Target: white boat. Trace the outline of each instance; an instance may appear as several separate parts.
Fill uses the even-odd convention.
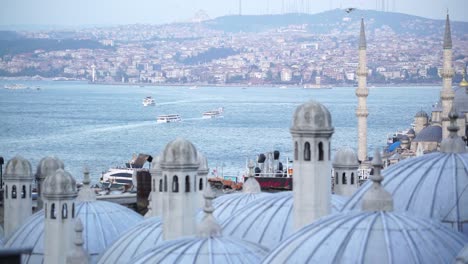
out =
[[[195,90],[198,89],[198,86],[194,85],[196,86],[192,86],[188,88],[191,90]]]
[[[157,123],[166,123],[177,122],[181,122],[181,119],[180,115],[176,114],[171,114],[167,115],[159,115],[157,118]]]
[[[142,104],[143,102],[143,106],[153,106],[155,105],[155,101],[154,100],[151,96],[148,96],[144,98]]]
[[[8,84],[4,85],[4,88],[7,89],[14,90],[29,89],[29,87],[22,84]]]
[[[218,108],[218,109],[205,112],[203,114],[202,118],[204,119],[208,119],[222,117],[222,115],[221,115],[224,111],[223,107]]]
[[[145,154],[139,154],[138,156],[134,155],[130,161],[125,164],[125,167],[110,168],[107,172],[103,172],[100,179],[101,184],[105,185],[107,187],[120,187],[125,185],[131,187],[136,187],[137,185],[136,176],[136,172],[143,167],[146,162],[150,162],[153,158],[149,155]],[[151,160],[148,158],[151,157]]]

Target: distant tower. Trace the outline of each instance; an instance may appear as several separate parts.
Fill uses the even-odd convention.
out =
[[[356,95],[358,98],[358,106],[356,110],[356,114],[358,121],[358,158],[361,162],[367,160],[367,119],[368,113],[366,100],[369,93],[369,91],[366,85],[367,83],[367,77],[368,73],[366,63],[366,40],[364,26],[364,22],[361,18],[360,38],[359,43],[359,63],[357,71],[358,81],[358,87],[356,90]]]
[[[448,128],[450,121],[448,115],[451,110],[453,104],[454,96],[454,91],[452,87],[452,79],[454,72],[452,66],[452,43],[450,25],[449,16],[447,13],[446,20],[445,31],[443,45],[443,68],[441,73],[443,80],[443,87],[440,94],[442,106],[442,138],[444,139],[448,137]]]
[[[335,173],[334,178],[334,190],[335,194],[343,196],[350,197],[359,187],[359,178],[357,173],[359,166],[357,155],[355,154],[354,150],[348,147],[346,147],[338,150],[334,158],[332,165]]]
[[[427,127],[429,123],[428,124],[429,119],[428,114],[422,110],[417,113],[416,114],[414,118],[414,130],[417,136],[425,127]]]
[[[199,166],[199,161],[196,148],[192,143],[184,139],[178,138],[167,144],[162,155],[160,165],[162,170],[163,180],[163,192],[162,196],[163,202],[163,210],[162,214],[163,224],[163,235],[165,240],[170,240],[186,236],[196,235],[196,224],[195,217],[198,206],[198,191],[195,184]]]
[[[53,264],[59,264],[66,263],[67,254],[72,247],[72,237],[75,218],[75,198],[77,197],[76,182],[74,178],[67,172],[62,169],[58,169],[53,175],[49,175],[45,180],[43,184],[44,217],[45,217],[44,230],[44,263]]]
[[[299,106],[294,113],[292,125],[290,131],[293,140],[294,158],[293,168],[294,172],[293,190],[294,202],[294,225],[295,231],[330,213],[331,193],[331,180],[330,173],[331,169],[330,152],[330,139],[334,131],[332,124],[331,116],[327,108],[318,102],[310,101]]]
[[[92,81],[94,84],[95,80],[96,72],[96,66],[94,64],[91,66],[92,72]]]
[[[50,157],[45,157],[41,159],[37,167],[37,170],[35,176],[37,188],[38,197],[37,200],[37,206],[38,210],[43,208],[42,189],[42,185],[47,176],[55,174],[56,170],[60,169],[64,169],[64,165],[62,161],[57,158],[48,156]]]
[[[13,233],[15,229],[22,225],[28,217],[32,215],[32,185],[33,179],[30,162],[21,157],[18,156],[7,162],[4,178],[5,189],[4,190],[4,225],[5,237],[7,237]]]

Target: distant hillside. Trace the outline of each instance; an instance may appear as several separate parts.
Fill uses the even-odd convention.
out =
[[[344,18],[348,18],[352,21],[357,22],[361,17],[365,18],[367,28],[372,31],[383,26],[387,26],[399,34],[405,33],[417,35],[421,35],[436,34],[443,31],[444,27],[444,20],[435,20],[406,14],[376,11],[370,10],[356,10],[348,14],[342,9],[337,9],[316,14],[295,14],[273,15],[261,15],[225,16],[204,22],[207,27],[228,32],[260,32],[290,25],[296,25],[307,24],[307,30],[312,33],[327,33],[332,31],[345,31],[352,24]],[[468,34],[468,22],[457,22],[451,21],[452,33],[462,35]]]

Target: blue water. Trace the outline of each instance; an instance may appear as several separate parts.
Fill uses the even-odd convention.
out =
[[[66,169],[79,180],[84,166],[88,166],[93,179],[97,180],[103,171],[111,167],[121,166],[135,153],[145,153],[155,156],[161,153],[167,143],[177,137],[183,137],[193,142],[198,149],[207,156],[210,168],[217,168],[225,174],[236,175],[244,171],[247,158],[255,158],[257,154],[268,151],[280,150],[282,160],[291,156],[292,145],[289,130],[294,109],[303,102],[312,99],[322,102],[331,112],[335,129],[332,141],[332,151],[344,145],[357,148],[357,133],[355,111],[357,100],[354,87],[317,90],[295,88],[281,89],[274,87],[200,87],[194,91],[186,87],[154,87],[93,85],[81,82],[19,82],[31,86],[40,86],[41,90],[14,90],[0,89],[0,155],[7,160],[19,154],[32,162],[34,172],[39,159],[50,154],[59,157],[65,164]],[[386,87],[382,88],[371,88],[368,100],[369,115],[368,120],[368,147],[371,155],[374,148],[384,146],[387,134],[408,127],[412,123],[414,114],[421,109],[430,112],[432,104],[438,100],[440,87]],[[156,124],[156,117],[162,114],[181,114],[183,123]],[[203,112],[214,109],[224,107],[224,118],[208,120],[201,118]],[[142,107],[142,99],[147,96],[153,96],[156,101],[156,107]],[[12,82],[0,81],[0,87]]]

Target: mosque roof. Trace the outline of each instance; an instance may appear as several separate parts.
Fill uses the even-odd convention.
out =
[[[293,192],[290,191],[286,192],[276,193],[266,197],[258,199],[236,211],[238,212],[221,223],[224,235],[230,236],[249,241],[259,244],[268,248],[274,247],[294,232],[293,223]],[[336,195],[332,195],[331,208],[333,212],[338,212],[341,208],[347,198]]]
[[[358,158],[355,152],[352,148],[348,147],[343,147],[338,150],[335,155],[332,163],[333,167],[354,167],[357,169],[358,165],[359,167]]]
[[[386,190],[390,192],[394,199],[394,210],[399,212],[406,211],[419,216],[437,219],[468,235],[468,206],[468,191],[468,153],[451,153],[435,152],[417,157],[404,160],[385,169],[382,173],[385,177],[382,183]],[[343,205],[343,211],[360,209],[362,197],[371,188],[372,182],[367,182]]]
[[[107,263],[111,264],[118,263],[130,263],[130,260],[149,249],[150,249],[159,244],[163,241],[163,234],[161,218],[157,217],[151,217],[139,223],[135,226],[129,229],[112,244],[101,256],[98,263],[103,264]]]
[[[84,247],[90,256],[91,263],[96,263],[98,256],[113,242],[124,232],[142,220],[142,216],[131,210],[118,204],[104,201],[96,201],[92,202],[82,202],[76,204],[76,215],[82,222],[84,228],[83,233],[84,243]],[[22,263],[42,263],[44,252],[44,210],[40,210],[27,219],[25,223],[20,228],[16,230],[6,242],[4,247],[9,248],[32,247],[34,251],[29,255],[23,255]]]
[[[416,136],[413,141],[416,142],[436,142],[440,143],[442,139],[442,128],[439,126],[435,125],[431,125],[426,127],[419,132]]]
[[[428,116],[428,115],[425,111],[421,110],[420,111],[416,113],[415,117],[423,117],[427,118]]]
[[[266,255],[268,251],[267,249],[258,245],[257,244],[228,237],[206,237],[186,238],[164,242],[156,247],[145,252],[138,256],[129,263],[135,264],[144,263],[194,263],[198,263],[202,264],[209,263],[259,263]]]
[[[269,197],[274,194],[262,192],[258,193],[245,193],[239,192],[241,193],[228,194],[218,197],[213,201],[213,205],[215,209],[213,215],[220,223],[224,221],[246,205],[250,203],[255,200],[266,197]],[[198,219],[200,219],[204,216],[203,211],[200,211],[197,216]]]
[[[366,211],[362,212],[351,212],[335,214],[325,217],[301,229],[296,233],[282,242],[268,254],[262,263],[394,263],[452,263],[464,244],[468,242],[468,238],[462,234],[444,226],[434,220],[412,216],[406,214],[381,211]]]

